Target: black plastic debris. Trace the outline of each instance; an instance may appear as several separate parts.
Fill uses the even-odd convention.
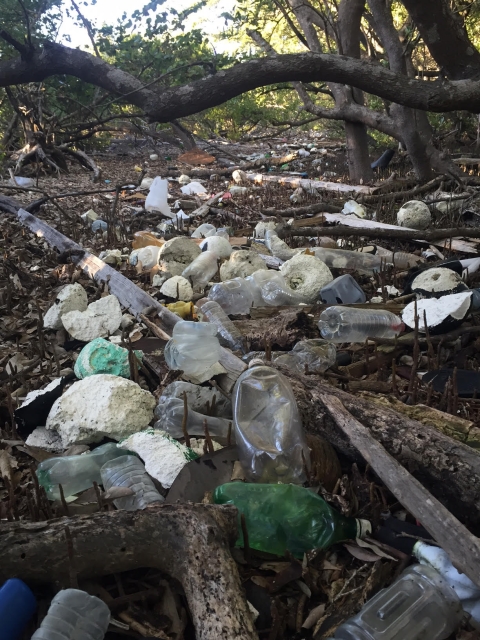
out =
[[[480,394],[480,373],[472,370],[467,370],[457,369],[456,374],[456,386],[459,397],[471,397]],[[427,385],[431,383],[434,391],[442,394],[449,380],[454,376],[454,369],[441,369],[439,370],[431,371],[423,375],[422,382]]]
[[[371,164],[371,168],[373,169],[377,168],[382,169],[386,169],[390,163],[395,154],[395,149],[387,149],[378,159]]]

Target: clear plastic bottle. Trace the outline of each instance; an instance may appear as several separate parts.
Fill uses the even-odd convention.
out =
[[[306,301],[298,294],[287,285],[284,277],[279,272],[266,270],[260,270],[245,279],[252,284],[252,291],[255,286],[260,293],[261,303],[257,305],[256,303],[259,298],[255,299],[255,306],[260,306],[264,305],[271,306],[282,306],[289,305],[296,306]]]
[[[66,498],[92,487],[94,481],[101,485],[100,469],[106,462],[129,453],[117,447],[116,443],[107,443],[87,453],[80,455],[50,458],[40,463],[37,468],[37,475],[39,482],[45,489],[47,496],[50,500],[60,500],[59,484],[61,483],[65,498]]]
[[[220,341],[226,346],[235,351],[245,352],[244,340],[242,335],[219,304],[215,301],[204,298],[197,302],[197,306],[202,314],[208,319],[208,322],[213,324],[217,327]]]
[[[445,640],[460,624],[463,614],[460,602],[455,592],[438,572],[428,566],[416,565],[406,569],[391,586],[381,591],[364,605],[361,611],[337,628],[333,637],[337,640]]]
[[[321,301],[326,304],[347,304],[366,303],[366,297],[364,291],[350,274],[345,274],[338,277],[321,289],[320,294]]]
[[[380,257],[388,264],[394,265],[398,269],[409,269],[416,266],[420,263],[424,261],[421,257],[405,252],[393,252],[377,245],[376,247],[375,255]]]
[[[216,234],[216,229],[214,225],[207,223],[203,223],[196,229],[192,232],[191,237],[196,239],[205,238]]]
[[[301,373],[305,372],[306,364],[311,372],[324,372],[336,363],[336,347],[331,343],[322,339],[310,339],[300,341],[294,346],[291,352],[274,356],[272,355],[275,364],[282,364],[296,370]]]
[[[193,287],[198,290],[203,290],[208,283],[216,274],[218,270],[218,259],[217,255],[209,251],[203,252],[194,259],[191,264],[186,267],[182,273],[183,277],[191,280]]]
[[[368,338],[393,338],[404,330],[405,326],[400,318],[389,311],[379,310],[358,309],[346,307],[332,306],[322,312],[318,325],[321,334],[324,339],[337,343],[352,342],[363,342]]]
[[[304,553],[313,549],[323,549],[337,542],[364,536],[371,532],[371,525],[368,521],[344,516],[334,509],[317,494],[309,489],[292,484],[257,484],[237,482],[230,482],[216,488],[213,495],[213,501],[217,504],[232,504],[238,508],[239,516],[244,515],[249,539],[249,546],[254,549],[283,556],[286,550],[290,551],[296,558],[302,558]],[[243,547],[243,538],[241,534],[237,544]],[[411,640],[405,636],[403,640]]]
[[[168,367],[173,370],[182,370],[186,375],[197,376],[205,372],[205,370],[214,365],[219,360],[221,349],[217,336],[217,328],[214,324],[186,321],[180,321],[175,324],[172,334],[172,339],[168,341],[164,351],[164,356]]]
[[[178,398],[167,398],[164,402],[157,405],[154,413],[157,420],[154,424],[154,428],[165,431],[173,438],[182,438],[184,435],[182,427],[184,412],[184,401]],[[205,433],[204,422],[206,418],[209,434],[213,437],[219,438],[225,442],[227,439],[231,422],[227,419],[203,415],[189,408],[186,427],[188,434],[192,436],[204,436]],[[232,442],[234,436],[232,431]]]
[[[239,453],[239,458],[247,479],[254,482],[275,483],[279,482],[301,484],[307,480],[307,472],[310,468],[310,452],[303,432],[303,428],[293,391],[287,378],[273,368],[266,366],[253,366],[242,373],[235,385],[232,396],[235,439]]]
[[[102,600],[83,591],[75,589],[67,589],[59,592],[53,599],[47,614],[40,627],[33,635],[31,640],[103,640],[110,622],[110,611],[108,607]]]
[[[331,249],[320,247],[316,247],[311,249],[314,253],[316,257],[323,261],[329,268],[335,268],[355,270],[363,274],[370,275],[375,272],[380,271],[382,265],[382,258],[376,255],[339,249]],[[384,264],[386,259],[383,259]]]
[[[250,287],[244,278],[237,277],[214,285],[209,292],[208,298],[215,301],[220,305],[227,315],[245,315],[249,313],[254,301],[254,297]]]
[[[152,480],[146,471],[144,465],[138,457],[131,455],[125,455],[110,461],[104,464],[101,469],[101,473],[102,483],[106,491],[113,487],[125,487],[131,489],[135,494],[114,500],[115,506],[119,509],[131,511],[144,509],[150,504],[164,501],[164,497],[158,492]]]

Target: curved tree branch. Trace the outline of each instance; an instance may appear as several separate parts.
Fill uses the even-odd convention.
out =
[[[441,83],[417,80],[401,76],[377,64],[338,55],[309,53],[281,55],[270,58],[261,58],[241,63],[204,79],[158,92],[145,88],[140,81],[128,73],[116,68],[86,52],[47,42],[41,50],[37,51],[28,63],[19,58],[0,62],[0,87],[42,81],[51,76],[65,74],[74,76],[122,97],[143,110],[150,119],[160,122],[169,122],[220,104],[249,90],[279,82],[300,81],[307,82],[326,81],[350,85],[390,101],[421,110],[439,112],[461,109],[480,113],[480,80],[461,80]]]

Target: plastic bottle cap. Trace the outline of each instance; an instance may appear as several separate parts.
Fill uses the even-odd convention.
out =
[[[356,520],[357,526],[357,537],[359,538],[363,538],[368,535],[372,533],[372,527],[371,522],[365,519],[358,519]]]
[[[252,368],[256,366],[264,366],[265,364],[265,362],[259,358],[255,358],[251,360],[248,365],[248,368]]]

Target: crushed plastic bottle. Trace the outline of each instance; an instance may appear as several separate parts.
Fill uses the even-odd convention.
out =
[[[217,504],[232,504],[238,508],[239,516],[244,515],[248,534],[250,548],[265,552],[283,556],[287,550],[298,558],[302,558],[307,551],[326,548],[335,543],[364,536],[371,532],[370,522],[344,516],[334,509],[317,494],[310,490],[293,484],[251,484],[239,482],[232,482],[216,487],[213,496],[213,502]],[[236,545],[243,546],[243,536],[239,527],[240,535]]]
[[[216,229],[214,225],[207,223],[203,223],[196,229],[192,232],[191,237],[194,238],[205,238],[216,234]]]
[[[159,254],[162,246],[156,245],[154,246],[146,246],[139,249],[136,249],[130,254],[129,261],[131,265],[135,266],[139,263],[141,263],[143,269],[149,270],[156,266],[158,263]]]
[[[154,428],[165,431],[173,438],[182,438],[184,435],[182,427],[184,412],[184,401],[178,398],[167,398],[164,403],[159,403],[155,409],[154,414],[157,420],[154,424]],[[229,433],[231,422],[223,418],[219,418],[210,416],[206,416],[188,408],[188,414],[186,427],[188,435],[193,436],[205,436],[204,420],[207,420],[209,434],[213,437],[226,441]],[[232,443],[234,438],[232,429]]]
[[[161,178],[162,177],[156,176],[151,185],[149,192],[145,201],[145,208],[147,212],[158,211],[169,218],[173,218],[174,216],[168,204],[168,181]]]
[[[350,274],[345,274],[338,277],[321,289],[320,294],[321,301],[326,304],[347,304],[366,303],[366,297],[364,291]]]
[[[234,351],[240,351],[245,352],[244,339],[242,335],[219,304],[215,301],[204,298],[197,302],[197,306],[202,314],[207,318],[209,322],[217,327],[220,342]]]
[[[216,254],[206,250],[199,255],[186,267],[182,273],[182,276],[192,282],[192,286],[197,290],[203,290],[216,274],[218,270],[218,258]]]
[[[394,583],[381,591],[364,605],[361,611],[337,628],[334,635],[335,640],[446,640],[460,624],[463,615],[460,602],[455,592],[437,571],[429,567],[418,565],[407,568]]]
[[[220,359],[221,348],[217,336],[217,327],[209,323],[202,323],[187,321],[180,321],[175,324],[172,335],[172,339],[168,341],[164,351],[164,356],[168,367],[173,370],[182,370],[186,375],[197,376],[203,373]]]
[[[318,325],[321,334],[324,339],[337,343],[352,342],[364,342],[368,338],[394,338],[404,330],[405,326],[401,319],[390,311],[359,309],[346,307],[332,306],[322,312]]]
[[[218,303],[227,315],[244,315],[249,314],[254,301],[254,297],[248,282],[243,278],[238,277],[214,285],[209,292],[208,298]]]
[[[83,591],[75,589],[67,589],[59,592],[53,599],[47,614],[40,627],[33,635],[31,640],[103,640],[110,622],[110,611],[108,607],[102,600]]]
[[[140,249],[144,247],[148,247],[157,246],[162,247],[165,242],[164,238],[158,238],[152,233],[148,231],[137,231],[133,235],[132,249]]]
[[[376,248],[375,255],[383,259],[388,264],[394,265],[398,269],[409,269],[416,266],[424,260],[422,258],[413,254],[405,252],[393,252],[377,245]]]
[[[20,640],[23,631],[36,610],[37,606],[36,600],[34,595],[28,586],[22,581],[16,578],[13,578],[6,581],[0,589],[0,622],[1,626],[0,633],[1,640]]]
[[[310,468],[310,451],[306,442],[301,421],[293,391],[287,378],[273,368],[266,366],[253,366],[242,373],[235,384],[232,396],[235,438],[241,463],[247,479],[254,482],[304,483],[307,479],[307,472]]]
[[[332,366],[336,363],[336,347],[331,343],[322,339],[309,339],[300,341],[294,346],[291,352],[274,356],[272,355],[275,364],[281,364],[289,367],[301,373],[305,373],[305,366],[307,366],[310,372],[322,373]]]
[[[305,303],[305,299],[287,285],[285,279],[279,272],[266,270],[260,270],[245,279],[251,283],[255,306],[281,306],[288,305],[297,306],[300,304]]]
[[[321,260],[330,268],[345,269],[349,269],[357,271],[362,274],[370,275],[381,270],[382,264],[382,258],[376,255],[339,249],[332,249],[321,247],[314,247],[311,250],[317,258]]]
[[[124,487],[133,491],[133,495],[123,497],[113,500],[116,508],[131,511],[145,509],[149,504],[163,502],[164,498],[157,490],[152,480],[146,471],[144,465],[139,458],[133,455],[125,455],[106,462],[101,469],[101,473],[102,483],[106,492],[113,487]]]
[[[100,469],[109,460],[128,454],[129,452],[121,449],[114,443],[108,443],[98,447],[90,452],[80,455],[50,458],[40,463],[37,468],[37,475],[40,485],[44,487],[48,498],[52,500],[60,500],[59,484],[61,483],[65,498],[66,498],[92,487],[94,481],[101,485]]]

